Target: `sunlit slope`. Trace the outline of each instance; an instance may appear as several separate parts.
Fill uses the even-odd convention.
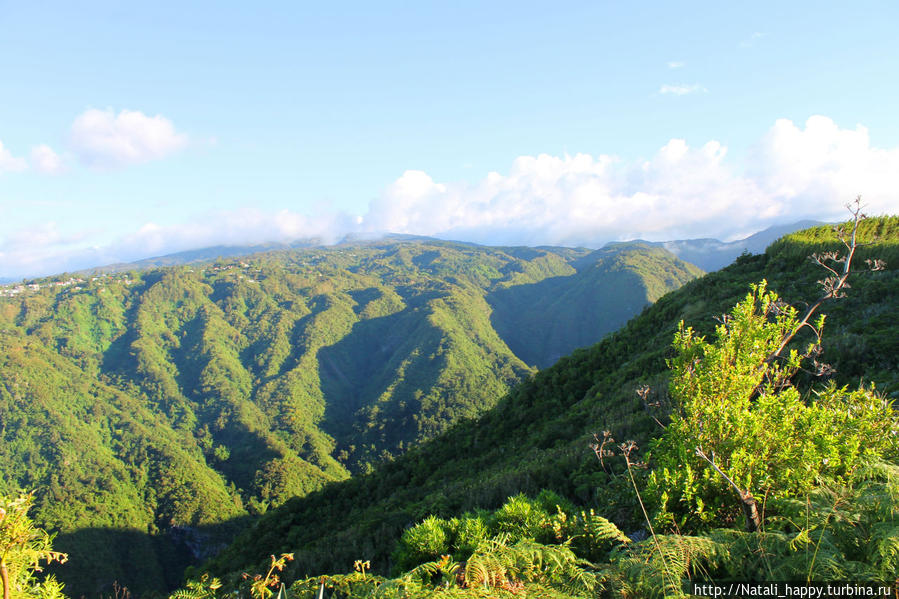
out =
[[[265,556],[288,550],[297,554],[294,575],[348,571],[356,559],[371,559],[376,569],[389,569],[391,548],[404,529],[429,514],[448,516],[479,507],[496,507],[513,494],[551,488],[580,504],[627,523],[633,515],[630,498],[596,504],[597,491],[609,482],[588,446],[592,432],[610,430],[617,440],[634,439],[643,444],[659,430],[634,390],[647,383],[657,392],[665,388],[666,359],[678,321],[685,320],[699,331],[712,332],[716,316],[724,313],[748,292],[749,285],[764,279],[788,301],[799,306],[819,295],[818,281],[824,273],[807,259],[809,252],[840,248],[828,226],[795,234],[773,245],[763,256],[743,256],[734,265],[694,281],[665,296],[621,329],[588,349],[579,350],[514,389],[502,402],[475,421],[462,422],[435,440],[378,469],[375,473],[331,486],[269,513],[210,565],[220,573],[249,568]],[[864,221],[861,240],[873,243],[860,249],[856,257],[859,272],[852,277],[849,297],[823,306],[827,317],[823,358],[836,368],[836,382],[857,385],[859,380],[876,382],[881,391],[891,397],[899,396],[899,321],[894,317],[899,307],[899,218]],[[888,267],[882,272],[863,272],[865,259],[884,258]]]

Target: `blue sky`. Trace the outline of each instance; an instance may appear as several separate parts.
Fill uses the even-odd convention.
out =
[[[580,3],[468,2],[439,3],[15,2],[0,2],[0,278],[43,274],[218,243],[244,243],[312,236],[334,239],[349,231],[391,231],[437,235],[488,243],[547,243],[597,245],[620,238],[733,237],[798,218],[838,219],[844,203],[861,192],[873,213],[899,212],[899,40],[899,4],[892,2],[721,3],[717,2]]]

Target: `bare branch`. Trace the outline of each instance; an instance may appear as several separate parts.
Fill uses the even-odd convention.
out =
[[[860,222],[866,217],[862,212],[861,196],[857,196],[855,200],[847,206],[852,215],[852,228],[848,238],[842,226],[833,228],[848,251],[846,255],[838,257],[835,252],[826,252],[822,254],[813,254],[812,260],[834,274],[820,281],[824,292],[806,311],[793,331],[786,335],[782,342],[775,351],[771,353],[764,364],[769,364],[780,355],[789,343],[802,328],[810,325],[810,319],[821,305],[827,300],[845,297],[844,289],[851,288],[847,282],[851,269],[852,262],[857,246],[857,235]],[[824,263],[826,259],[844,266],[838,271]]]
[[[603,434],[603,438],[600,440],[597,434],[593,432],[593,437],[595,442],[590,444],[590,448],[593,450],[599,461],[603,469],[607,474],[611,474],[610,470],[606,465],[604,461],[604,457],[610,457],[615,454],[611,451],[605,449],[605,446],[610,443],[614,443],[616,441],[612,437],[610,431],[604,429]]]
[[[651,408],[657,408],[661,409],[661,401],[653,402],[648,401],[651,389],[648,385],[643,385],[635,390],[636,393],[641,400],[647,413],[656,423],[663,430],[667,427],[652,413]]]
[[[697,456],[702,458],[710,464],[714,470],[726,480],[736,491],[742,498],[744,492],[726,473],[721,470],[714,460],[714,452],[712,452],[712,457],[707,456],[703,450],[699,447],[695,447],[695,453]]]
[[[886,262],[881,259],[866,259],[865,262],[871,271],[877,271],[884,270],[886,266]]]
[[[714,462],[714,451],[711,457],[707,456],[699,446],[695,448],[696,455],[707,461],[717,473],[725,479],[737,492],[740,498],[746,522],[746,530],[749,532],[756,532],[761,526],[762,521],[759,515],[757,503],[749,490],[743,490]]]

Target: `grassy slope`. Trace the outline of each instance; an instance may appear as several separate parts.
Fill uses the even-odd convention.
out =
[[[371,475],[336,484],[270,512],[209,565],[220,573],[250,568],[262,557],[283,551],[297,552],[292,575],[348,571],[355,559],[370,559],[381,572],[389,569],[389,553],[402,531],[428,514],[447,516],[480,507],[495,508],[508,496],[549,487],[582,505],[595,508],[627,527],[634,523],[633,503],[625,490],[600,489],[610,483],[587,447],[592,431],[611,430],[617,439],[634,439],[643,444],[654,434],[655,426],[633,390],[642,383],[664,390],[665,361],[677,323],[683,319],[700,331],[712,332],[715,315],[724,313],[747,293],[749,285],[766,277],[785,300],[798,305],[815,297],[822,271],[807,260],[808,253],[835,246],[829,227],[796,233],[773,245],[765,255],[741,258],[732,266],[692,282],[663,297],[620,330],[589,349],[578,350],[520,386],[477,421],[460,423],[436,440],[415,449]],[[885,258],[887,271],[855,274],[849,297],[826,306],[825,358],[837,368],[837,381],[849,383],[872,379],[887,396],[899,397],[899,322],[894,318],[899,306],[899,217],[863,222],[862,240],[881,240],[857,253],[859,267],[867,257]]]

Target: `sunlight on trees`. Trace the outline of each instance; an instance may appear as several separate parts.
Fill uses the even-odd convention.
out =
[[[51,544],[52,538],[47,532],[35,526],[27,514],[33,502],[33,494],[21,494],[15,498],[0,496],[0,575],[3,587],[3,599],[12,599],[25,598],[60,599],[64,598],[61,585],[51,575],[41,581],[34,575],[42,570],[41,563],[65,562],[67,558],[66,554],[52,550]]]

